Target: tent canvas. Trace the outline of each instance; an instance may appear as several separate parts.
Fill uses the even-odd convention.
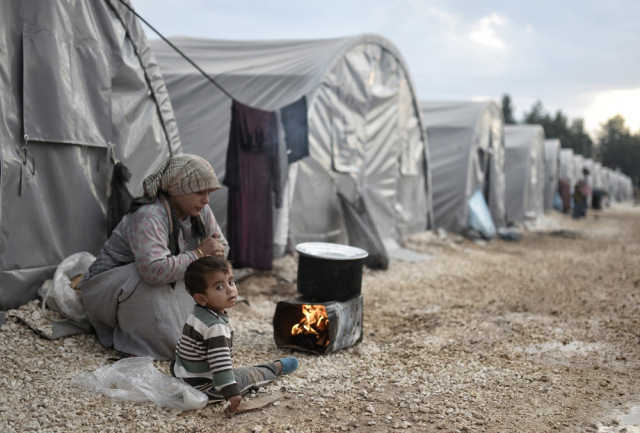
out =
[[[574,154],[573,149],[564,148],[560,150],[560,178],[568,181],[571,188],[573,189],[575,172],[574,167],[574,160],[573,158]]]
[[[0,125],[0,310],[15,308],[37,297],[37,290],[53,273],[62,260],[72,254],[81,251],[97,254],[106,240],[108,177],[113,164],[110,155],[123,162],[134,174],[129,185],[135,195],[141,193],[141,180],[174,153],[181,151],[177,127],[162,77],[137,19],[117,0],[76,0],[43,2],[34,0],[0,2],[0,107],[4,120]]]
[[[573,177],[573,183],[571,186],[573,190],[577,183],[584,178],[583,170],[584,168],[584,158],[582,155],[574,154],[573,159],[574,176]]]
[[[545,141],[545,183],[544,206],[545,211],[550,211],[553,207],[554,199],[558,190],[558,184],[560,168],[560,151],[561,145],[559,139],[549,139]]]
[[[505,201],[507,220],[523,222],[527,219],[536,219],[544,213],[545,143],[544,129],[539,125],[505,125],[505,176],[506,182]]]
[[[409,235],[426,230],[431,213],[429,177],[429,156],[422,130],[422,122],[409,72],[399,51],[388,40],[376,35],[320,40],[258,41],[229,41],[175,37],[171,41],[212,77],[236,99],[244,104],[264,110],[277,110],[305,96],[307,101],[309,156],[290,164],[283,208],[275,210],[274,249],[279,254],[288,246],[307,241],[349,243],[338,192],[354,203],[362,197],[380,238],[388,250],[394,249]],[[231,116],[231,101],[162,40],[151,42],[168,88],[178,123],[185,152],[200,155],[211,163],[220,178],[224,180]],[[226,228],[228,190],[224,187],[212,196],[211,207],[222,228]]]
[[[611,192],[611,171],[612,170],[607,167],[603,167],[602,170],[602,183],[603,181],[602,187],[606,192],[610,194]]]
[[[585,169],[589,170],[591,181],[591,186],[593,189],[594,177],[594,162],[592,158],[584,158],[583,165],[583,169]]]
[[[596,188],[601,189],[603,188],[602,167],[601,163],[596,161],[593,165],[593,172],[592,176],[593,180],[593,187]]]
[[[498,228],[505,225],[504,189],[504,120],[500,105],[493,101],[479,102],[446,102],[422,101],[421,106],[429,147],[431,165],[432,195],[435,223],[435,227],[462,234],[469,226],[469,200],[476,191],[481,190],[488,204],[494,224]]]

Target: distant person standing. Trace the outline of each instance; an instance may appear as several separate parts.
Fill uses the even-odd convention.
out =
[[[562,212],[569,213],[571,209],[571,196],[570,192],[571,188],[570,183],[567,179],[559,179],[558,184],[558,192],[562,200]]]
[[[573,218],[578,219],[586,216],[587,197],[586,193],[587,187],[584,179],[581,179],[575,186],[573,197],[574,206],[573,211]]]

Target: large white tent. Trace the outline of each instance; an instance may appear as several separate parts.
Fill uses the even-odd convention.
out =
[[[567,148],[562,148],[560,151],[560,178],[568,181],[571,189],[573,187],[575,182],[574,158],[574,154],[573,149]]]
[[[177,127],[162,77],[137,19],[119,0],[79,0],[53,1],[0,1],[0,111],[4,120],[0,123],[0,173],[0,310],[14,308],[37,297],[37,290],[53,273],[63,259],[82,250],[97,254],[106,239],[106,229],[108,178],[114,159],[122,161],[130,170],[133,176],[129,184],[134,195],[142,192],[142,179],[173,154],[181,153]]]
[[[610,194],[616,201],[620,201],[620,178],[621,174],[619,170],[612,170],[609,177],[610,181]]]
[[[584,158],[583,165],[583,169],[587,169],[589,171],[591,179],[591,185],[593,188],[594,174],[594,162],[592,158]]]
[[[186,38],[170,39],[238,102],[263,110],[277,110],[306,96],[308,125],[309,155],[289,165],[283,207],[275,212],[274,249],[281,252],[286,246],[306,241],[348,243],[349,239],[338,192],[354,203],[362,199],[378,234],[388,251],[395,250],[405,237],[427,229],[431,213],[429,177],[429,157],[414,89],[408,69],[398,49],[386,39],[376,35],[321,40],[257,41],[228,41]],[[165,79],[176,115],[185,152],[200,155],[211,163],[220,179],[224,179],[231,118],[232,101],[163,41],[157,40],[151,44]],[[224,230],[226,224],[228,190],[224,187],[213,195],[210,205]]]
[[[468,200],[476,191],[481,190],[487,202],[495,227],[501,227],[505,225],[504,193],[505,189],[504,170],[504,121],[501,107],[495,102],[440,102],[422,101],[421,105],[430,151],[433,205],[435,218],[435,227],[461,233],[467,229],[469,216]]]
[[[558,190],[558,185],[560,170],[560,154],[561,144],[559,139],[549,139],[545,141],[545,182],[544,205],[545,212],[551,210],[553,206],[554,199]]]
[[[607,167],[603,167],[601,171],[602,175],[602,187],[604,191],[605,191],[609,194],[611,194],[612,182],[612,171],[611,169]]]
[[[630,176],[624,175],[623,188],[623,200],[632,200],[633,198],[633,182]]]
[[[505,178],[506,182],[505,199],[506,213],[508,220],[522,222],[535,219],[542,215],[544,211],[545,161],[545,137],[543,128],[539,125],[505,125]]]
[[[571,186],[572,190],[573,190],[578,182],[584,178],[583,170],[584,168],[584,159],[583,155],[575,154],[573,156],[573,166],[574,170],[573,183]]]
[[[593,171],[592,175],[593,183],[593,187],[599,189],[603,189],[603,184],[604,186],[602,172],[602,167],[601,163],[597,161],[593,163]]]

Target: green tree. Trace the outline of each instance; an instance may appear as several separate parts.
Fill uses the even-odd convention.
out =
[[[618,114],[601,124],[601,131],[599,135],[599,156],[603,165],[613,169],[619,168],[625,174],[631,177],[635,185],[640,184],[640,134],[631,134],[629,128],[625,126],[625,120],[622,115]]]
[[[572,148],[575,153],[583,155],[585,157],[593,157],[593,142],[589,135],[585,132],[583,119],[579,118],[574,119],[569,127],[569,119],[559,109],[554,117],[544,110],[542,102],[538,99],[529,112],[525,112],[523,123],[532,124],[540,124],[543,128],[547,139],[555,138],[560,139],[563,148]]]
[[[515,119],[513,111],[514,111],[514,107],[512,105],[511,97],[507,94],[505,94],[502,99],[502,107],[505,123],[506,124],[513,124],[517,123]]]
[[[581,118],[577,118],[573,120],[567,136],[562,142],[562,147],[574,149],[574,153],[580,154],[586,157],[596,157],[593,140],[585,130],[584,125],[584,120]]]
[[[530,124],[540,124],[545,116],[545,113],[543,107],[542,102],[539,100],[534,103],[529,112],[525,112],[524,115],[523,123]],[[548,113],[546,115],[548,118]]]

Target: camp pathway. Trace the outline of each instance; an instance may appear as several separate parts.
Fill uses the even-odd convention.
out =
[[[248,399],[285,391],[285,398],[263,409],[226,418],[221,404],[209,404],[205,409],[191,412],[164,409],[150,404],[112,403],[102,396],[89,395],[71,383],[73,376],[109,363],[115,352],[102,348],[92,335],[47,341],[9,317],[0,334],[0,431],[93,431],[118,432],[146,431],[311,432],[340,431],[385,432],[390,430],[479,432],[510,431],[597,431],[602,424],[610,431],[622,431],[616,420],[637,405],[640,376],[638,321],[640,317],[640,206],[615,205],[578,222],[559,214],[548,215],[545,226],[526,233],[520,242],[494,241],[483,247],[450,236],[444,239],[432,233],[415,235],[406,246],[437,258],[421,264],[393,263],[387,271],[365,271],[363,282],[365,338],[361,345],[322,357],[295,352],[301,363],[297,373],[280,378]],[[275,348],[271,321],[277,301],[295,296],[295,258],[288,257],[275,263],[274,272],[253,275],[239,284],[239,291],[251,305],[240,304],[230,311],[236,329],[235,366],[251,365],[292,353]],[[156,363],[157,368],[168,374],[167,363]],[[36,315],[37,304],[22,307]]]

